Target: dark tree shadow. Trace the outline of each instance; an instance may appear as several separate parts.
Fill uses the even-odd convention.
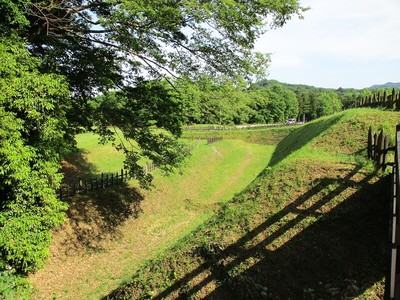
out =
[[[128,182],[119,182],[118,185],[110,186],[106,186],[97,190],[81,191],[76,195],[62,200],[68,204],[67,217],[68,215],[67,223],[59,230],[64,231],[60,235],[62,238],[61,245],[67,253],[78,251],[82,249],[89,250],[101,251],[103,242],[120,238],[119,226],[123,224],[128,218],[137,218],[141,212],[141,203],[143,196],[137,188],[129,186]],[[96,172],[96,167],[87,161],[84,156],[85,152],[80,150],[75,154],[70,156],[63,162],[62,171],[64,174],[64,183],[75,183],[82,178],[87,178],[100,177]]]
[[[163,299],[178,294],[180,299],[187,299],[194,296],[211,282],[217,282],[219,287],[202,298],[211,299],[343,299],[347,297],[356,297],[385,277],[389,204],[390,192],[388,178],[382,179],[375,183],[369,183],[372,175],[360,174],[360,167],[356,167],[344,178],[323,178],[310,190],[267,219],[234,243],[225,248],[217,243],[208,247],[201,246],[197,252],[205,262],[191,272],[176,281],[152,299]],[[267,247],[311,216],[320,217],[315,222],[301,230],[281,246],[271,250]],[[328,212],[321,213],[322,207],[334,200],[336,196],[342,193],[349,188],[359,189]],[[324,195],[317,201],[312,201],[313,197],[320,193]],[[272,232],[267,231],[270,227],[279,223],[278,228]],[[353,175],[363,176],[362,181],[354,180]],[[327,193],[327,186],[338,186]],[[311,204],[304,210],[304,203],[311,200]],[[250,261],[256,261],[247,267],[241,267]],[[108,296],[112,298],[119,292],[116,290]],[[288,221],[286,217],[291,214],[296,216]]]
[[[79,180],[79,178],[94,176],[98,173],[95,164],[89,163],[85,157],[88,151],[81,149],[76,149],[75,152],[69,155],[61,163],[61,171],[64,175],[63,179],[63,183],[75,182]]]

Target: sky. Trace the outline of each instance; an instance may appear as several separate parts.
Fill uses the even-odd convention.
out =
[[[303,13],[304,19],[294,17],[281,28],[267,31],[256,43],[255,50],[266,53],[271,53],[271,60],[268,79],[274,79],[285,83],[302,84],[328,88],[366,88],[376,84],[382,84],[388,82],[400,82],[400,0],[300,0],[302,6],[311,8]]]

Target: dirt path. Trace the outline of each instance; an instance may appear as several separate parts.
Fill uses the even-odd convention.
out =
[[[255,164],[255,160],[261,160],[261,155],[250,146],[242,146],[243,157],[236,162],[235,170],[226,174],[218,168],[231,158],[227,150],[219,149],[217,142],[207,156],[207,163],[199,161],[182,175],[168,180],[161,178],[155,180],[156,189],[148,192],[137,190],[133,187],[123,187],[114,194],[96,195],[100,198],[105,197],[100,201],[88,197],[78,198],[70,204],[69,217],[64,225],[54,233],[54,240],[50,248],[51,256],[46,267],[29,278],[37,290],[34,299],[98,299],[105,296],[129,278],[144,260],[153,258],[170,246],[177,240],[192,231],[212,214],[221,198],[229,191],[233,194],[239,192],[253,179],[243,179],[248,168],[255,168],[251,172],[258,174],[265,166]],[[221,179],[224,175],[224,180],[204,200],[204,195],[207,194],[207,180],[213,177]],[[118,207],[114,207],[116,202]]]

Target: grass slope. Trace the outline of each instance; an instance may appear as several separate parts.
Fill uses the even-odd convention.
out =
[[[203,142],[194,151],[183,170],[165,178],[155,171],[155,188],[150,191],[139,190],[132,180],[129,185],[73,198],[69,203],[68,218],[64,226],[54,233],[54,241],[50,249],[52,256],[46,267],[29,278],[36,288],[35,299],[99,299],[130,279],[133,272],[138,270],[144,261],[157,258],[179,240],[191,233],[209,218],[225,203],[251,183],[266,166],[272,154],[274,147],[266,145],[249,144],[239,140],[226,140],[208,145]],[[94,146],[95,140],[90,136],[80,136],[79,147],[84,141],[85,151],[80,152],[85,156],[76,158],[68,165],[71,172],[82,168],[89,172],[96,172],[107,168],[103,161],[115,158],[114,154],[108,154],[108,146],[103,147],[106,154],[100,155],[102,147]],[[100,162],[93,165],[97,158]],[[74,165],[75,160],[79,166]]]
[[[271,145],[275,146],[278,143],[291,132],[295,131],[298,127],[297,125],[295,126],[288,126],[274,127],[262,129],[240,130],[221,130],[209,131],[211,130],[203,131],[199,130],[193,131],[183,131],[183,137],[192,138],[200,138],[217,136],[218,137],[222,137],[225,139],[229,139],[242,140],[249,143],[253,143]],[[201,129],[201,126],[198,128]]]
[[[367,299],[381,299],[383,295],[387,245],[389,184],[385,173],[376,173],[371,163],[366,160],[366,138],[369,124],[378,129],[384,128],[392,136],[399,117],[398,113],[367,109],[358,109],[348,111],[318,120],[298,128],[278,144],[266,169],[247,189],[226,204],[210,219],[196,231],[188,235],[162,256],[149,262],[134,273],[130,282],[111,293],[105,299],[283,299],[342,299],[346,298]]]

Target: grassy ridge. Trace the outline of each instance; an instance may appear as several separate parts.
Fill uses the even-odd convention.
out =
[[[382,299],[384,286],[389,188],[385,174],[376,173],[371,163],[366,160],[366,138],[369,124],[378,129],[384,128],[392,136],[396,124],[399,120],[398,113],[366,109],[348,111],[319,120],[298,128],[286,137],[276,148],[267,168],[246,190],[224,205],[218,213],[199,229],[184,238],[172,250],[156,260],[149,262],[134,274],[130,283],[114,291],[108,297],[114,299],[173,299],[177,298],[242,299],[300,299],[334,299],[339,298]]]
[[[252,145],[239,140],[226,140],[208,145],[203,142],[193,150],[193,154],[182,169],[169,177],[162,177],[156,170],[155,175],[155,188],[150,191],[139,190],[133,180],[127,186],[91,193],[70,200],[67,223],[54,234],[54,241],[51,249],[52,257],[45,269],[32,276],[31,280],[38,290],[34,298],[41,299],[99,299],[131,278],[132,272],[140,267],[144,261],[159,256],[174,245],[176,241],[190,234],[226,202],[252,182],[266,166],[274,148],[267,145]],[[86,147],[92,150],[81,151],[85,157],[77,159],[89,170],[101,170],[101,166],[95,165],[93,151],[102,148],[89,143],[85,136]],[[100,162],[115,157],[103,154]]]

